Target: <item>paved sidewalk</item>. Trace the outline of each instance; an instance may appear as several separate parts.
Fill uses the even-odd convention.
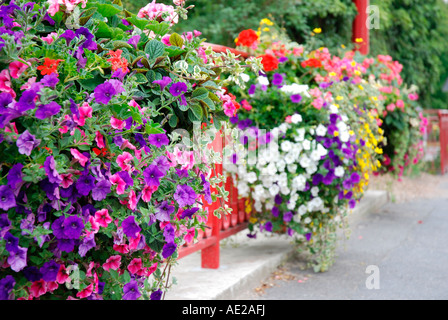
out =
[[[338,256],[334,265],[326,273],[315,273],[311,270],[304,268],[304,263],[298,259],[288,261],[283,269],[289,280],[272,280],[269,286],[262,295],[256,294],[253,289],[249,288],[237,296],[238,299],[253,300],[415,300],[448,300],[448,183],[440,184],[440,190],[446,190],[445,195],[429,199],[418,199],[402,203],[388,203],[379,211],[366,214],[353,226],[350,239],[338,249]],[[372,286],[375,282],[379,287]]]
[[[267,277],[289,258],[293,252],[290,240],[287,236],[283,237],[257,234],[257,239],[251,239],[246,236],[248,230],[244,230],[239,233],[222,241],[220,263],[220,269],[201,269],[200,251],[179,260],[178,264],[172,268],[171,276],[177,279],[177,283],[165,294],[165,300],[231,300],[236,299],[243,293],[249,289],[257,287],[263,279]],[[350,216],[350,223],[355,223],[370,213],[380,210],[388,201],[386,191],[367,191],[363,199]]]

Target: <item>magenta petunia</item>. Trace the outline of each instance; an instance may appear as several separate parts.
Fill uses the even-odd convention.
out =
[[[122,222],[123,231],[125,235],[131,238],[136,238],[138,233],[141,231],[141,227],[139,226],[135,220],[135,216],[132,215],[128,217]]]

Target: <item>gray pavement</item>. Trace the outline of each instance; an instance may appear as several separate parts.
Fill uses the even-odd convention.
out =
[[[448,184],[444,183],[439,186],[446,189],[446,196],[430,199],[422,199],[399,204],[389,203],[380,210],[363,215],[352,227],[351,237],[338,250],[338,256],[334,265],[326,273],[316,273],[304,267],[303,261],[298,258],[289,260],[283,267],[293,280],[274,280],[261,296],[249,288],[237,295],[235,299],[258,300],[336,300],[448,300]],[[377,288],[367,288],[366,282],[372,287],[375,279],[378,284]]]
[[[171,277],[175,278],[176,282],[165,295],[165,300],[223,300],[246,299],[262,299],[267,297],[251,296],[253,289],[260,285],[260,281],[267,277],[279,267],[290,259],[293,255],[293,248],[287,236],[274,236],[258,234],[257,239],[251,239],[246,236],[248,231],[244,230],[239,233],[224,240],[221,244],[220,268],[216,269],[202,269],[199,251],[179,260],[178,264],[172,268]],[[355,223],[363,220],[363,217],[378,210],[387,203],[388,197],[386,191],[368,191],[363,199],[350,216],[350,223]]]

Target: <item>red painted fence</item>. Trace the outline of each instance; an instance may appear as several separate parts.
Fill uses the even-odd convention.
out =
[[[440,135],[439,139],[440,143],[441,173],[441,174],[445,174],[448,170],[448,110],[438,110],[439,121]]]

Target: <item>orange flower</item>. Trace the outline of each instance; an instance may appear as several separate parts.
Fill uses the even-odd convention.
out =
[[[308,67],[313,67],[317,68],[322,66],[322,64],[320,60],[313,58],[311,58],[307,60],[302,62],[301,65],[304,68],[310,66]]]
[[[65,60],[60,59],[52,60],[54,59],[45,58],[44,60],[44,64],[40,66],[37,67],[38,70],[40,70],[42,75],[49,75],[53,73],[56,73],[57,75],[57,68],[59,63]]]
[[[122,57],[121,56],[122,50],[118,49],[115,52],[111,50],[110,50],[108,54],[112,57],[106,60],[112,64],[112,71],[115,71],[121,68],[123,73],[127,73],[128,71],[128,62],[126,58]]]

